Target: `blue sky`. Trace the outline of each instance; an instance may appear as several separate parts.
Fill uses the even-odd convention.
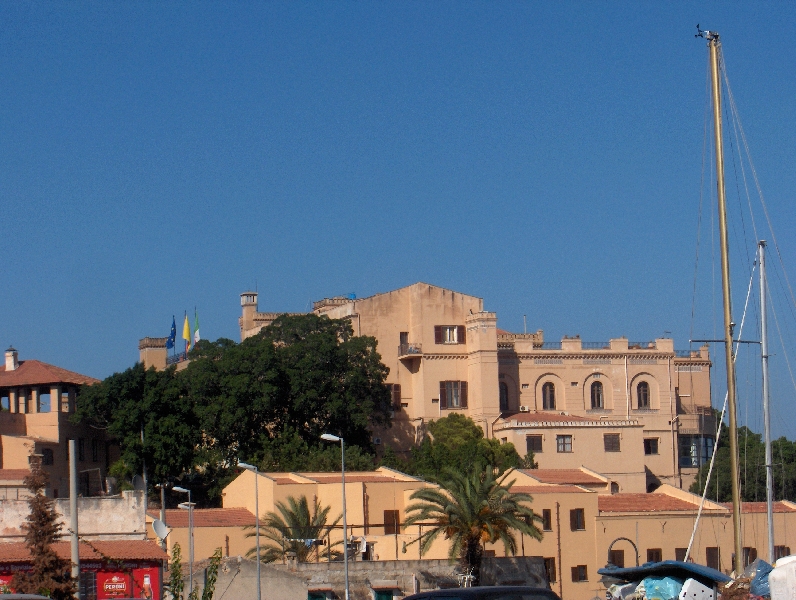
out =
[[[0,270],[0,344],[16,346],[23,358],[36,358],[100,378],[134,364],[140,337],[166,335],[172,318],[198,307],[203,338],[238,337],[239,293],[257,286],[261,310],[306,311],[313,299],[354,292],[360,297],[422,281],[481,296],[506,330],[543,329],[548,340],[576,334],[591,342],[624,335],[637,340],[672,334],[677,348],[688,348],[688,337],[721,337],[721,317],[714,271],[710,160],[702,173],[706,93],[706,43],[694,38],[695,24],[721,32],[727,69],[786,268],[796,278],[793,197],[796,181],[795,62],[796,7],[787,3],[318,2],[314,3],[33,3],[0,4],[0,201],[3,247]],[[742,307],[754,244],[751,220],[732,213],[746,202],[740,166],[727,158],[736,307]],[[779,350],[773,349],[778,433],[796,436],[796,427],[785,423],[795,394]],[[784,337],[796,331],[793,304],[779,313]],[[722,375],[716,370],[713,391],[723,393]],[[750,368],[742,387],[757,383]],[[698,230],[701,260],[695,270]]]

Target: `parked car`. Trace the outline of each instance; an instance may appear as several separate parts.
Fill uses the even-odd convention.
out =
[[[480,587],[454,588],[432,590],[415,594],[404,598],[404,600],[560,600],[559,596],[549,589],[524,586],[484,586]]]

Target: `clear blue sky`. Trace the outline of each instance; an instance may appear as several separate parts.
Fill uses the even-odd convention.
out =
[[[0,288],[0,345],[17,347],[21,358],[35,358],[100,378],[134,364],[140,337],[167,335],[172,316],[198,308],[203,338],[238,337],[239,293],[258,286],[261,310],[307,311],[311,300],[354,292],[360,297],[422,281],[483,297],[505,330],[544,329],[548,341],[579,333],[584,340],[651,339],[670,331],[678,348],[686,348],[692,327],[696,337],[720,335],[721,312],[714,313],[710,211],[714,186],[701,183],[707,50],[694,36],[696,24],[721,32],[728,72],[786,265],[796,265],[793,194],[796,184],[796,45],[796,7],[791,3],[300,2],[214,3],[7,3],[0,4]],[[741,305],[748,278],[745,243],[754,246],[748,220],[734,229],[736,305]],[[695,317],[692,312],[700,190],[705,190]],[[793,402],[793,389],[780,359],[777,388]],[[728,157],[728,192],[744,186]],[[796,428],[779,419],[779,432],[794,437]],[[782,325],[796,331],[792,308]],[[723,394],[723,379],[716,371],[713,386]],[[791,411],[778,399],[782,417]]]

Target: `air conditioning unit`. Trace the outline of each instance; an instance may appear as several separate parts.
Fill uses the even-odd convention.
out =
[[[377,437],[373,439],[374,446],[375,445],[379,445],[383,442],[382,441],[380,437]]]
[[[520,412],[530,412],[530,408],[527,406],[520,406],[519,408]]]

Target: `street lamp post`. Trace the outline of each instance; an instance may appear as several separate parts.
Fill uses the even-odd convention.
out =
[[[240,467],[253,472],[255,476],[255,517],[256,539],[257,573],[257,600],[261,600],[261,559],[260,546],[259,515],[258,470],[256,466],[246,463],[238,461],[238,467]]]
[[[335,443],[339,442],[341,447],[341,468],[342,490],[342,512],[344,533],[343,537],[344,547],[344,565],[345,587],[345,600],[350,600],[349,587],[348,554],[348,540],[346,508],[345,466],[344,438],[325,433],[321,437],[322,440]]]
[[[189,534],[189,595],[193,590],[193,574],[194,552],[193,514],[194,503],[191,502],[191,491],[185,488],[176,486],[172,488],[174,491],[188,494],[188,503],[179,503],[178,507],[184,510],[188,510]]]

